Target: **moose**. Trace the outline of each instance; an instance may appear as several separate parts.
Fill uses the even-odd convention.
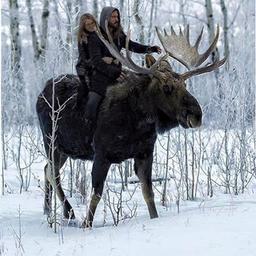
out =
[[[98,35],[114,57],[121,62],[123,66],[127,68],[125,81],[115,83],[107,89],[107,93],[98,110],[97,124],[93,136],[93,143],[89,144],[87,138],[91,128],[84,116],[84,106],[78,107],[76,103],[78,88],[80,84],[78,77],[70,74],[61,75],[55,79],[48,80],[44,89],[38,97],[36,107],[48,161],[44,169],[45,177],[45,188],[44,213],[48,215],[51,211],[52,191],[55,183],[58,198],[62,202],[64,218],[76,218],[73,209],[63,191],[60,178],[60,169],[68,158],[87,160],[93,160],[92,174],[92,186],[93,190],[88,212],[83,224],[84,227],[91,227],[96,209],[103,192],[104,183],[109,169],[112,163],[120,163],[127,159],[133,158],[135,172],[141,182],[143,196],[148,208],[150,218],[156,218],[158,215],[155,204],[151,177],[154,145],[156,141],[158,133],[162,133],[180,125],[185,129],[200,127],[202,122],[202,110],[197,100],[187,91],[185,81],[193,76],[213,71],[225,63],[226,57],[221,60],[215,60],[208,64],[201,66],[215,49],[219,35],[219,26],[218,26],[213,40],[209,47],[203,54],[199,54],[198,49],[203,33],[203,28],[194,45],[189,44],[189,26],[176,33],[172,26],[169,34],[164,30],[164,34],[156,27],[157,35],[167,54],[157,60],[151,55],[146,55],[146,67],[139,66],[132,60],[128,48],[129,34],[126,43],[126,56],[122,55],[116,48],[107,29],[108,40],[98,30]],[[185,66],[189,70],[181,74],[174,72],[167,59],[170,56]],[[54,117],[58,117],[57,125],[53,125]],[[82,105],[86,104],[86,96]],[[60,106],[64,106],[59,112]]]

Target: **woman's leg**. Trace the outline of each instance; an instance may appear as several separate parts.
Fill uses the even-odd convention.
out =
[[[86,82],[85,76],[79,76],[80,82],[80,84],[78,88],[77,95],[77,106],[79,107],[83,106],[83,103],[85,99],[88,94],[89,90],[88,86]]]

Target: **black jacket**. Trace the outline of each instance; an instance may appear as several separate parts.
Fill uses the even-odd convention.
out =
[[[109,51],[99,38],[95,32],[89,34],[88,41],[88,50],[90,61],[91,66],[92,64],[92,74],[90,78],[91,82],[90,83],[90,90],[95,92],[103,96],[104,96],[106,91],[107,87],[115,81],[119,76],[121,72],[121,64],[118,65],[114,64],[107,64],[101,59],[104,57],[113,57]],[[103,28],[103,24],[105,24],[105,20],[108,19],[114,10],[117,10],[119,15],[118,9],[111,7],[104,7],[101,14],[100,21],[101,29],[102,33],[106,36],[105,28]],[[149,46],[137,43],[130,40],[128,45],[130,51],[138,53],[148,53]],[[122,48],[125,48],[126,36],[122,30],[118,37],[114,39],[114,42],[120,52]],[[120,14],[119,16],[119,22],[120,20]]]
[[[88,48],[87,43],[83,41],[83,42],[80,43],[79,41],[78,46],[78,51],[79,55],[78,56],[78,60],[76,66],[76,68],[78,76],[83,76],[88,72],[89,64],[88,62],[89,58]]]
[[[107,86],[114,82],[119,76],[121,72],[121,65],[112,64],[108,64],[104,62],[102,58],[105,57],[112,57],[108,50],[99,38],[97,34],[96,33],[92,33],[88,39],[88,50],[90,58],[90,63],[92,67],[92,74],[90,78],[90,90],[95,92],[103,96],[105,95],[106,90]]]

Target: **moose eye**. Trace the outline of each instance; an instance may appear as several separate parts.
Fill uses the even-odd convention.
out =
[[[170,86],[166,84],[164,85],[163,86],[163,90],[166,95],[171,95],[173,89],[172,86]]]

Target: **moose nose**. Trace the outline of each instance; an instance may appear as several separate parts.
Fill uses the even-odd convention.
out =
[[[201,122],[201,118],[198,119],[196,116],[188,115],[187,118],[187,123],[188,127],[192,128],[196,128],[201,126],[202,120]]]

